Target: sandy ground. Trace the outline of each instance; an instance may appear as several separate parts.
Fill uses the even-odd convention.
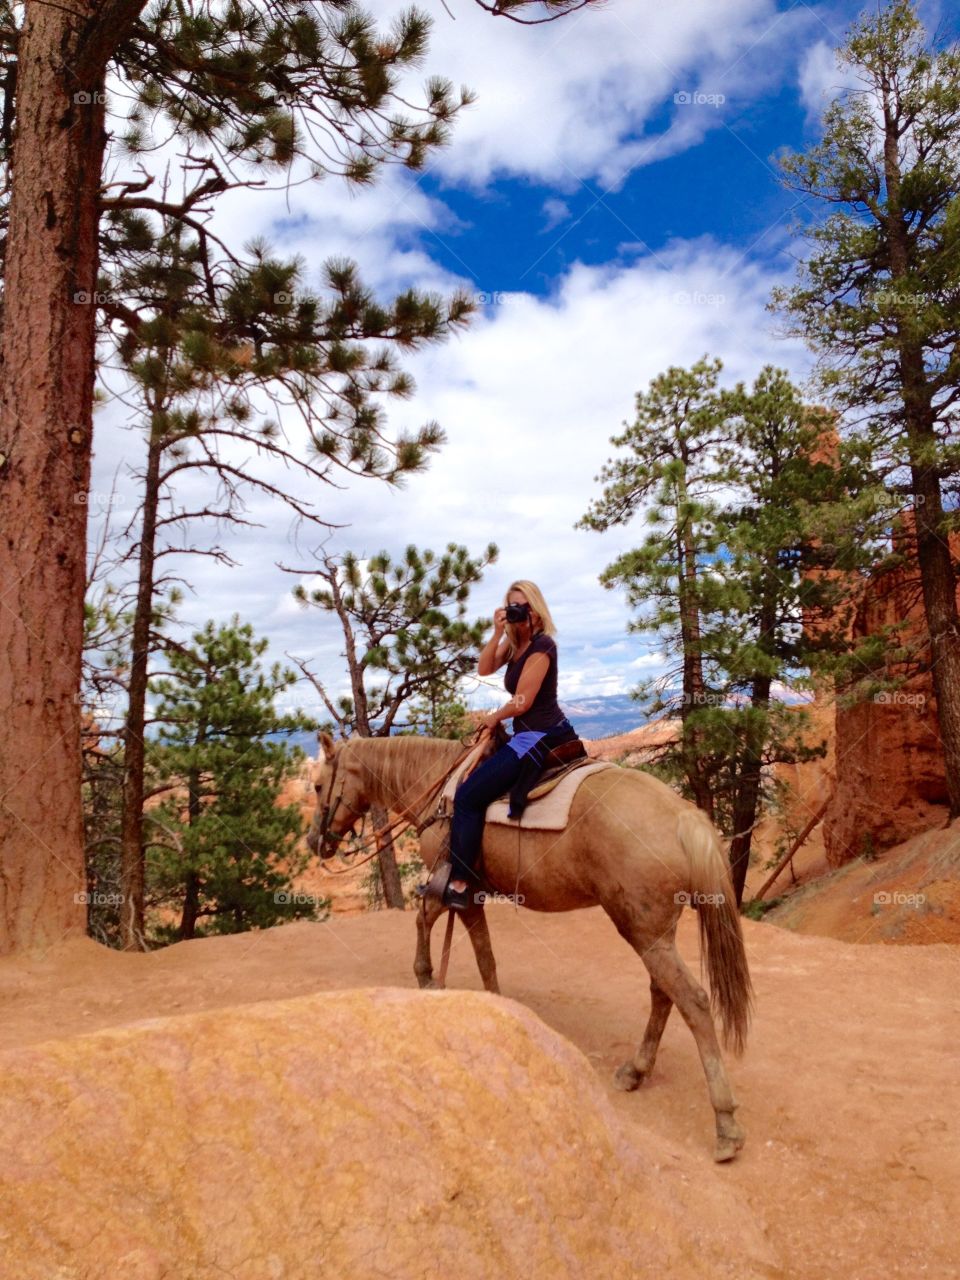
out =
[[[729,1065],[749,1140],[740,1158],[722,1171],[763,1229],[786,1278],[960,1277],[960,1146],[956,1138],[960,1080],[960,953],[954,946],[857,946],[747,921],[745,927],[758,1003],[746,1057]],[[83,938],[48,953],[0,961],[0,1047],[25,1044],[151,1017],[351,986],[413,986],[414,919],[410,913],[383,912],[175,946],[149,955],[118,955]],[[580,1048],[598,1072],[626,1126],[638,1119],[712,1168],[712,1116],[693,1040],[675,1012],[668,1025],[653,1078],[635,1094],[619,1094],[610,1084],[613,1071],[631,1052],[646,1017],[648,998],[643,966],[599,909],[549,917],[493,905],[489,910],[503,993],[521,1001]],[[480,988],[468,941],[458,925],[448,986]],[[697,965],[695,920],[686,912],[681,925],[681,946],[692,967]]]

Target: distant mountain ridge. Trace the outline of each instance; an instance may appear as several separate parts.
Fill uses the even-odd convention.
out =
[[[626,733],[643,725],[644,719],[637,703],[625,694],[584,697],[568,700],[561,700],[560,705],[581,738],[596,739]],[[291,746],[299,746],[307,755],[316,756],[316,734],[308,731],[300,731],[290,735],[270,735],[279,737],[284,736]]]
[[[638,703],[626,694],[616,694],[576,698],[571,700],[560,700],[560,706],[581,737],[595,739],[625,733],[644,725],[644,717]]]

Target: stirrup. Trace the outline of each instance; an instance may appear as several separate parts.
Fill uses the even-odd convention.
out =
[[[474,894],[469,886],[462,890],[455,890],[448,885],[442,897],[443,905],[453,912],[467,912],[473,904]]]
[[[436,865],[428,880],[416,886],[414,892],[419,898],[434,897],[442,900],[452,873],[452,863],[448,860],[443,860]]]

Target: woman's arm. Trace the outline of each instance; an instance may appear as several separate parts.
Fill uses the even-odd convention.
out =
[[[494,632],[479,656],[478,663],[478,674],[482,676],[493,674],[506,660],[506,652],[499,652],[501,643],[504,639],[505,625],[505,610],[502,606],[495,611],[494,620]]]
[[[516,691],[510,701],[500,708],[484,717],[482,724],[484,728],[492,729],[498,722],[524,713],[533,703],[549,669],[550,661],[548,654],[538,652],[530,655],[524,663]]]

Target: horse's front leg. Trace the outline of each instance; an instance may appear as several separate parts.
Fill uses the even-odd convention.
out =
[[[495,994],[500,994],[497,976],[495,959],[483,905],[474,905],[468,911],[463,913],[463,922],[468,932],[485,990]]]
[[[417,948],[414,966],[414,972],[420,988],[431,988],[437,985],[434,980],[430,948],[430,937],[433,926],[446,909],[438,898],[431,896],[426,896],[421,899],[417,914]]]

